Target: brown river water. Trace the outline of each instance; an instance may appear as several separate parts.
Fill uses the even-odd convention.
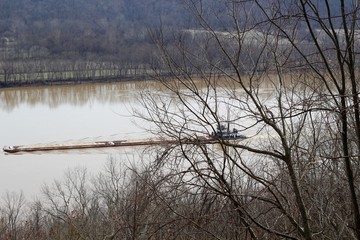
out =
[[[136,98],[138,91],[144,88],[142,82],[125,82],[123,83],[95,84],[88,84],[64,86],[30,87],[20,88],[0,89],[0,146],[23,145],[43,143],[57,143],[79,141],[86,142],[90,141],[105,140],[137,139],[146,137],[145,130],[139,127],[140,123],[132,115],[132,109],[137,107]],[[7,191],[16,192],[23,191],[27,197],[37,195],[44,183],[50,183],[55,179],[61,179],[65,171],[77,167],[84,167],[91,173],[95,174],[102,169],[109,158],[113,158],[125,161],[132,159],[135,152],[133,148],[111,148],[107,149],[98,149],[46,152],[38,152],[22,154],[7,154],[0,150],[0,196]]]
[[[137,99],[140,91],[145,90],[159,89],[159,83],[135,81],[132,82],[88,84],[61,86],[30,87],[18,88],[0,89],[0,147],[16,145],[25,145],[72,142],[89,142],[105,140],[143,139],[151,136],[142,128],[147,125],[133,117],[133,108],[141,112],[142,108]],[[78,167],[86,168],[89,174],[96,174],[104,168],[106,162],[111,158],[133,165],[138,161],[144,147],[120,147],[112,148],[25,153],[21,154],[8,154],[0,150],[0,198],[6,191],[15,192],[23,191],[27,198],[35,197],[39,195],[43,183],[51,183],[56,179],[62,179],[66,170]],[[264,96],[268,97],[269,87],[265,86]],[[160,94],[166,94],[163,88]]]

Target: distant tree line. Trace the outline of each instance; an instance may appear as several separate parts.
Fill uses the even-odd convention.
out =
[[[155,46],[148,32],[160,26],[165,28],[178,29],[190,24],[183,7],[176,1],[136,1],[122,0],[118,1],[72,0],[59,1],[31,0],[5,0],[0,3],[0,83],[39,81],[90,79],[128,77],[144,77],[157,55]]]
[[[59,1],[31,0],[18,0],[14,1],[7,0],[0,2],[0,38],[15,42],[19,49],[29,49],[35,46],[46,48],[52,54],[74,53],[80,56],[85,56],[90,53],[95,53],[99,55],[116,55],[120,58],[131,58],[130,53],[140,47],[152,42],[146,33],[147,29],[159,25],[161,21],[165,26],[180,26],[188,20],[183,17],[185,13],[177,1],[134,1],[122,0],[118,1],[72,0]]]
[[[221,54],[217,48],[215,39],[209,39],[208,29],[195,20],[193,13],[186,8],[186,1],[166,0],[155,1],[127,0],[109,0],[105,1],[91,0],[66,0],[62,1],[48,0],[5,0],[0,2],[0,86],[35,82],[46,83],[53,83],[67,81],[99,80],[121,78],[142,78],[149,74],[149,69],[155,68],[165,74],[167,70],[158,59],[159,52],[154,40],[160,35],[167,47],[177,48],[173,40],[174,35],[181,36],[185,39],[192,38],[186,47],[191,48],[196,52],[204,45],[209,49],[208,54],[203,57],[214,62],[218,61],[219,67],[231,69],[229,63],[224,61]],[[219,4],[214,0],[201,1],[204,16],[216,31],[227,33],[232,20],[226,9],[231,3]],[[263,37],[255,36],[268,30],[255,27],[255,32],[247,37],[248,41],[253,43],[248,53],[256,55],[259,50],[256,42]],[[228,38],[228,48],[237,45],[235,41],[224,34],[223,38]],[[258,15],[260,10],[249,7],[247,14]],[[242,71],[248,71],[251,64],[245,64],[249,59],[241,59],[244,63]],[[318,6],[321,11],[325,11],[325,2],[319,1]],[[340,4],[336,1],[328,1],[334,9]],[[239,15],[241,22],[247,23],[246,15]],[[301,47],[308,48],[313,46],[310,38],[310,44],[302,44]],[[302,22],[298,27],[300,34],[303,27]],[[337,27],[337,20],[334,20],[334,27]],[[192,73],[198,73],[194,67]],[[292,5],[290,0],[286,5]],[[198,62],[199,66],[205,63]]]

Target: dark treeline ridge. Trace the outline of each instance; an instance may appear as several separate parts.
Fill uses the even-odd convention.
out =
[[[117,58],[129,58],[142,48],[146,49],[147,44],[153,44],[147,33],[148,29],[161,27],[174,29],[193,28],[197,26],[192,21],[189,13],[186,8],[186,1],[172,0],[151,0],[147,1],[133,0],[108,0],[104,1],[94,0],[66,0],[62,1],[48,0],[5,0],[0,2],[0,36],[3,44],[15,44],[22,49],[29,49],[36,47],[46,48],[50,54],[75,54],[79,56],[85,56],[90,53],[98,55],[117,55]],[[208,7],[213,10],[209,12],[210,18],[222,18],[223,25],[218,28],[226,28],[227,22],[224,6],[218,4],[213,0],[202,1],[204,9]],[[337,1],[330,1],[331,5],[338,5]],[[325,4],[319,1],[324,7],[318,7],[325,11]],[[340,9],[335,6],[334,9]]]
[[[91,0],[68,0],[62,1],[46,0],[6,0],[0,2],[0,86],[14,86],[24,84],[50,84],[64,80],[74,82],[81,80],[100,80],[119,77],[126,80],[130,77],[145,76],[149,67],[153,63],[156,49],[149,33],[153,29],[158,29],[160,25],[165,28],[177,29],[191,27],[185,10],[179,2],[175,0],[150,1],[110,0],[105,1]]]
[[[168,44],[172,44],[171,37],[185,30],[200,28],[199,22],[193,21],[194,14],[186,8],[188,1],[168,0],[150,1],[130,0],[66,0],[62,1],[48,0],[5,0],[0,2],[0,87],[34,84],[57,84],[63,82],[70,83],[84,81],[144,78],[150,73],[154,65],[159,68],[157,60],[158,53],[151,34],[162,34],[168,39]],[[219,31],[232,31],[228,27],[231,20],[226,13],[226,5],[218,4],[215,0],[199,1],[207,16],[207,20]],[[216,60],[217,51],[213,51],[209,54]],[[331,5],[336,5],[338,1],[330,1]],[[191,44],[195,41],[189,41],[191,47],[198,48]],[[195,32],[186,32],[193,36]],[[204,37],[204,42],[211,44]],[[220,67],[227,68],[226,63]],[[249,12],[253,9],[249,5]]]
[[[141,46],[144,47],[152,41],[148,37],[147,30],[162,23],[167,26],[181,26],[186,21],[184,9],[175,0],[165,1],[135,1],[123,0],[117,1],[113,0],[107,1],[89,0],[68,0],[62,1],[46,0],[5,0],[0,3],[0,33],[3,43],[7,41],[14,41],[19,48],[30,49],[35,46],[39,46],[48,50],[50,54],[74,53],[80,56],[85,56],[90,53],[96,53],[96,55],[116,55],[120,58],[124,55],[128,55]]]

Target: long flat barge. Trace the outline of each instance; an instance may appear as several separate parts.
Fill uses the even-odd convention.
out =
[[[227,140],[225,141],[231,140],[244,139],[247,137],[238,133],[238,130],[234,128],[231,132],[228,125],[228,127],[222,125],[218,125],[217,130],[210,135],[198,137],[177,139],[176,138],[170,139],[153,139],[131,140],[102,141],[88,142],[74,143],[52,144],[23,145],[17,146],[5,146],[3,149],[4,152],[9,153],[28,152],[43,151],[64,150],[81,149],[94,148],[117,147],[133,146],[152,145],[165,145],[181,143],[184,144],[203,144],[216,143],[220,141]]]
[[[204,144],[209,143],[214,143],[219,140],[214,137],[210,136],[208,137],[203,137],[191,139],[181,139],[183,140],[175,139],[153,139],[131,140],[132,141],[127,140],[105,141],[86,142],[78,143],[49,144],[28,145],[12,146],[5,146],[3,149],[4,152],[9,153],[28,152],[43,151],[66,150],[71,150],[93,148],[120,147],[131,146],[156,145],[160,145],[173,144],[180,143],[180,142],[189,144],[202,143]]]

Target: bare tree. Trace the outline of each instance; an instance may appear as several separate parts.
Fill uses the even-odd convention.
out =
[[[258,239],[279,237],[293,239],[340,238],[359,238],[358,191],[356,187],[358,168],[354,162],[359,156],[359,123],[356,59],[356,40],[358,4],[341,1],[337,5],[331,1],[246,1],[217,1],[217,9],[203,1],[185,1],[187,9],[193,14],[201,29],[191,30],[192,37],[188,38],[189,30],[175,36],[170,45],[165,31],[153,35],[161,52],[160,66],[169,71],[172,81],[160,74],[154,77],[164,86],[157,92],[144,92],[140,98],[147,111],[137,114],[154,125],[154,133],[178,140],[178,144],[172,146],[171,151],[161,162],[162,166],[173,170],[172,175],[181,176],[181,183],[191,192],[193,188],[209,189],[212,193],[226,198],[232,205],[232,210],[238,215],[241,232],[236,237]],[[202,135],[211,135],[223,121],[233,122],[241,133],[247,135],[248,139],[236,142],[218,138],[218,145],[212,146],[201,143]],[[342,158],[344,167],[337,163]],[[343,189],[346,183],[348,191]],[[340,194],[343,201],[339,202]]]
[[[43,208],[47,216],[49,216],[51,220],[51,226],[53,229],[53,237],[60,235],[71,239],[76,238],[80,239],[93,238],[98,234],[94,228],[96,224],[96,216],[98,205],[94,201],[97,199],[91,193],[89,186],[89,182],[87,178],[86,170],[79,168],[71,171],[69,170],[66,174],[63,182],[59,181],[55,181],[51,186],[47,185],[43,186],[43,192],[45,199]]]
[[[25,200],[24,196],[22,192],[18,193],[12,192],[6,192],[6,193],[2,198],[2,203],[1,214],[4,219],[5,226],[5,230],[2,230],[1,234],[2,238],[9,239],[17,239],[20,235],[19,227],[22,216],[21,215],[25,206]]]

